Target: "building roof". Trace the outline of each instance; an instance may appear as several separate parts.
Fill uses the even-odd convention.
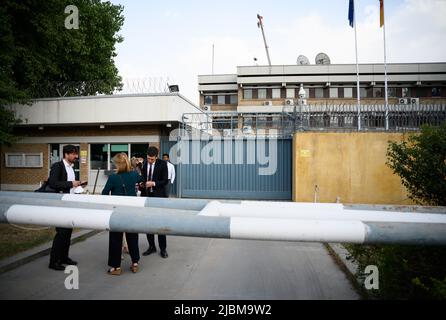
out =
[[[356,64],[330,64],[328,65],[284,65],[262,66],[241,66],[237,67],[237,74],[225,75],[200,75],[198,79],[200,91],[214,91],[237,90],[238,87],[247,84],[255,85],[258,84],[278,84],[282,85],[288,83],[327,83],[336,82],[340,83],[351,82],[356,82]],[[387,65],[388,82],[425,82],[446,82],[446,62],[439,62],[435,63],[393,63]],[[359,64],[360,82],[384,82],[384,65],[382,64]]]
[[[110,95],[75,97],[53,98],[36,99],[31,106],[25,105],[14,105],[10,107],[17,113],[15,114],[25,122],[21,124],[27,126],[44,125],[65,125],[70,124],[85,125],[108,124],[137,124],[135,123],[155,124],[173,122],[181,122],[183,113],[203,112],[197,106],[178,93],[167,93],[165,94]]]

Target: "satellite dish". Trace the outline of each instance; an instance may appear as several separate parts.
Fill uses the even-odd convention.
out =
[[[297,59],[297,64],[300,65],[308,65],[310,64],[309,60],[306,56],[302,55],[299,55]]]
[[[330,59],[327,54],[323,53],[318,53],[315,59],[316,64],[321,65],[326,65],[330,64]]]

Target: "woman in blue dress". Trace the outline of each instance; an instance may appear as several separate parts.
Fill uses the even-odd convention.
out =
[[[142,182],[142,177],[132,170],[127,154],[123,153],[119,153],[113,157],[113,161],[116,167],[116,173],[110,176],[102,192],[103,195],[136,196],[135,186]],[[122,244],[123,232],[115,232],[111,231],[109,234],[109,249],[108,264],[111,268],[107,271],[110,275],[120,275],[122,271],[121,266]],[[128,247],[132,262],[131,271],[135,274],[138,270],[138,263],[140,258],[137,233],[127,233],[126,231],[125,236],[127,241]]]

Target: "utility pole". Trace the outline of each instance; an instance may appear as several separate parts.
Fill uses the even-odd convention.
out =
[[[269,47],[268,47],[265,35],[263,24],[263,17],[258,14],[257,13],[257,17],[259,21],[257,24],[260,29],[261,29],[263,38],[266,51],[268,61],[269,65],[270,67],[271,65],[271,61],[269,53]]]

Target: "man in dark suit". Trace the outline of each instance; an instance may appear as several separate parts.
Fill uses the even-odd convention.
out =
[[[48,185],[57,192],[64,193],[69,193],[77,187],[81,185],[81,182],[76,180],[74,171],[72,167],[78,156],[78,151],[76,147],[72,145],[68,145],[63,147],[63,160],[54,164],[51,169],[48,181]],[[65,265],[77,265],[77,262],[68,257],[71,240],[72,229],[66,228],[56,228],[56,234],[54,238],[50,256],[49,268],[56,270],[65,270]]]
[[[165,161],[158,159],[159,150],[155,147],[148,147],[147,159],[142,168],[142,174],[144,181],[143,189],[141,195],[149,197],[167,197],[166,188],[168,181],[168,171],[167,164]],[[158,241],[160,249],[160,253],[161,257],[165,258],[169,257],[166,250],[167,244],[166,236],[158,234]],[[156,252],[155,239],[154,234],[147,234],[147,238],[149,243],[149,248],[142,254],[145,256],[150,254]]]

